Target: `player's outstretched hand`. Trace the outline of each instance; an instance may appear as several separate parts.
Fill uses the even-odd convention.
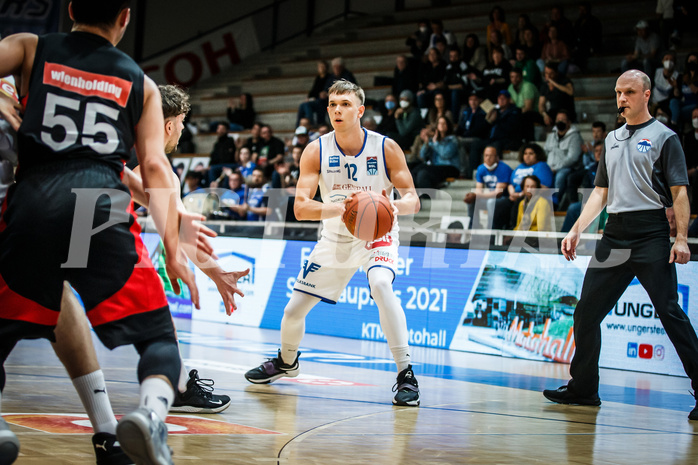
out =
[[[16,131],[18,130],[22,122],[19,112],[21,109],[21,105],[8,97],[0,93],[0,115],[10,124],[12,128]]]
[[[580,239],[579,233],[570,231],[567,235],[563,240],[561,244],[561,251],[564,257],[569,261],[576,259],[576,249]]]
[[[249,274],[250,270],[249,268],[240,272],[233,271],[231,272],[221,272],[211,277],[216,285],[225,305],[227,315],[230,316],[237,308],[235,300],[235,294],[244,297],[244,293],[238,288],[237,283],[239,279]]]
[[[215,255],[213,247],[208,238],[217,236],[216,232],[207,227],[200,222],[207,218],[199,214],[180,211],[178,213],[180,217],[180,241],[188,257],[198,266],[202,263],[207,262],[210,258],[215,259],[219,258]],[[199,253],[203,253],[203,260],[199,260]]]
[[[174,292],[179,295],[181,292],[181,288],[177,280],[179,278],[189,288],[192,302],[197,309],[200,309],[199,296],[198,288],[197,288],[193,271],[189,268],[187,258],[181,250],[176,254],[167,254],[166,259],[166,272],[171,282]]]

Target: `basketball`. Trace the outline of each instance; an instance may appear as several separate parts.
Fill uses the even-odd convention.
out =
[[[345,212],[342,219],[350,233],[359,239],[366,241],[373,241],[387,234],[392,228],[394,218],[392,205],[388,199],[382,195],[371,191],[365,191],[354,195],[351,201],[347,203]]]

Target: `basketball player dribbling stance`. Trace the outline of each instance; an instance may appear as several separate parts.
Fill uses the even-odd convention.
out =
[[[353,193],[370,190],[379,193],[385,192],[392,199],[394,187],[402,198],[391,201],[398,214],[413,214],[419,210],[419,200],[402,150],[393,140],[361,127],[360,120],[365,110],[363,89],[345,80],[339,80],[329,90],[328,113],[334,130],[307,146],[301,157],[299,178],[296,188],[294,211],[298,220],[323,220],[324,224],[322,235],[298,276],[292,296],[285,309],[281,324],[281,348],[276,357],[247,372],[245,376],[248,381],[259,384],[272,382],[282,377],[296,377],[299,372],[298,349],[305,332],[305,317],[319,301],[335,303],[357,269],[362,266],[366,271],[371,294],[379,310],[381,326],[397,366],[397,382],[393,389],[396,393],[393,400],[394,405],[418,406],[420,402],[418,384],[411,367],[408,343],[408,333],[404,311],[392,288],[398,257],[398,228],[396,220],[392,229],[387,235],[372,242],[362,241],[351,235],[341,219],[346,203]],[[319,185],[322,202],[312,200]]]

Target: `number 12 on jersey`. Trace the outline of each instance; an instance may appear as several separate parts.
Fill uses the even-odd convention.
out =
[[[353,164],[346,163],[344,166],[345,169],[347,169],[347,173],[348,179],[354,181],[359,181],[356,177],[357,169],[358,171],[357,165]]]

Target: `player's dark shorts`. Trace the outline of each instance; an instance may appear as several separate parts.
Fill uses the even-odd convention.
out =
[[[65,161],[18,173],[18,181],[8,192],[0,220],[0,344],[15,342],[20,339],[43,338],[54,340],[53,330],[58,320],[64,281],[68,281],[81,297],[88,317],[101,341],[109,348],[130,344],[160,336],[173,334],[174,328],[161,282],[140,239],[140,228],[135,219],[129,190],[121,181],[121,174],[100,161]],[[119,222],[100,230],[100,225]]]

